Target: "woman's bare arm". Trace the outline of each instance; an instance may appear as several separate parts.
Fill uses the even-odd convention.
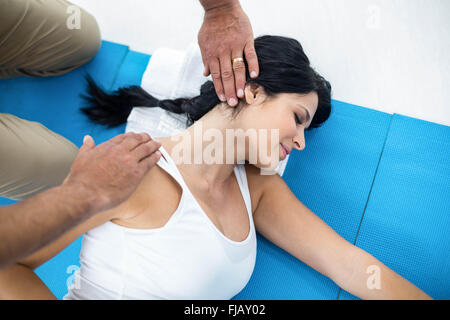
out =
[[[260,199],[254,213],[254,219],[256,230],[270,241],[332,280],[343,289],[363,299],[431,299],[428,295],[408,281],[397,274],[368,253],[345,240],[316,215],[299,201],[279,175],[267,176],[262,176],[255,172],[249,174],[249,188],[262,188]],[[375,276],[374,272],[379,272],[381,284],[379,289],[367,284],[370,277]]]
[[[56,300],[56,298],[39,277],[29,267],[19,264],[13,264],[13,265],[5,269],[0,270],[0,300]]]

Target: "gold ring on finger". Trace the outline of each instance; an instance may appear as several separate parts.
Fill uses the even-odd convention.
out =
[[[233,65],[237,62],[244,62],[244,59],[241,57],[237,57],[239,58],[234,58],[233,61]]]

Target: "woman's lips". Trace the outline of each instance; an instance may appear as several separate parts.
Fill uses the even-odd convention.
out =
[[[280,144],[283,152],[283,155],[282,160],[286,159],[287,155],[288,155],[288,151],[286,149],[283,145],[284,144]]]
[[[282,145],[286,151],[286,152],[288,156],[291,152],[291,150],[282,144]]]

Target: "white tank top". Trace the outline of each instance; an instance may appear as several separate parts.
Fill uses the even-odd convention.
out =
[[[106,223],[89,231],[83,236],[80,257],[80,268],[75,274],[75,279],[64,299],[156,299],[191,300],[202,299],[207,300],[230,299],[241,291],[247,284],[253,271],[256,258],[256,236],[253,219],[250,196],[244,164],[235,165],[234,171],[246,206],[250,226],[247,238],[240,242],[233,241],[219,231],[200,206],[185,183],[175,163],[166,150],[161,145],[160,150],[163,156],[157,164],[171,175],[182,186],[182,196],[178,207],[164,227],[151,229],[136,229],[124,227],[111,222]]]

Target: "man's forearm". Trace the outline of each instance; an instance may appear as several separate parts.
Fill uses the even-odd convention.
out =
[[[363,250],[358,248],[352,263],[351,267],[353,271],[350,278],[335,282],[345,290],[362,299],[379,300],[407,300],[432,299],[427,294],[410,282],[393,271],[371,255]]]
[[[205,12],[214,10],[218,9],[229,8],[237,5],[239,6],[240,5],[238,0],[200,0],[200,2],[203,7],[205,11]]]
[[[51,242],[73,227],[84,221],[93,214],[91,205],[92,201],[87,198],[90,196],[78,188],[71,186],[58,186],[45,191],[33,197],[18,203],[0,208],[0,269],[8,266],[22,259]]]

